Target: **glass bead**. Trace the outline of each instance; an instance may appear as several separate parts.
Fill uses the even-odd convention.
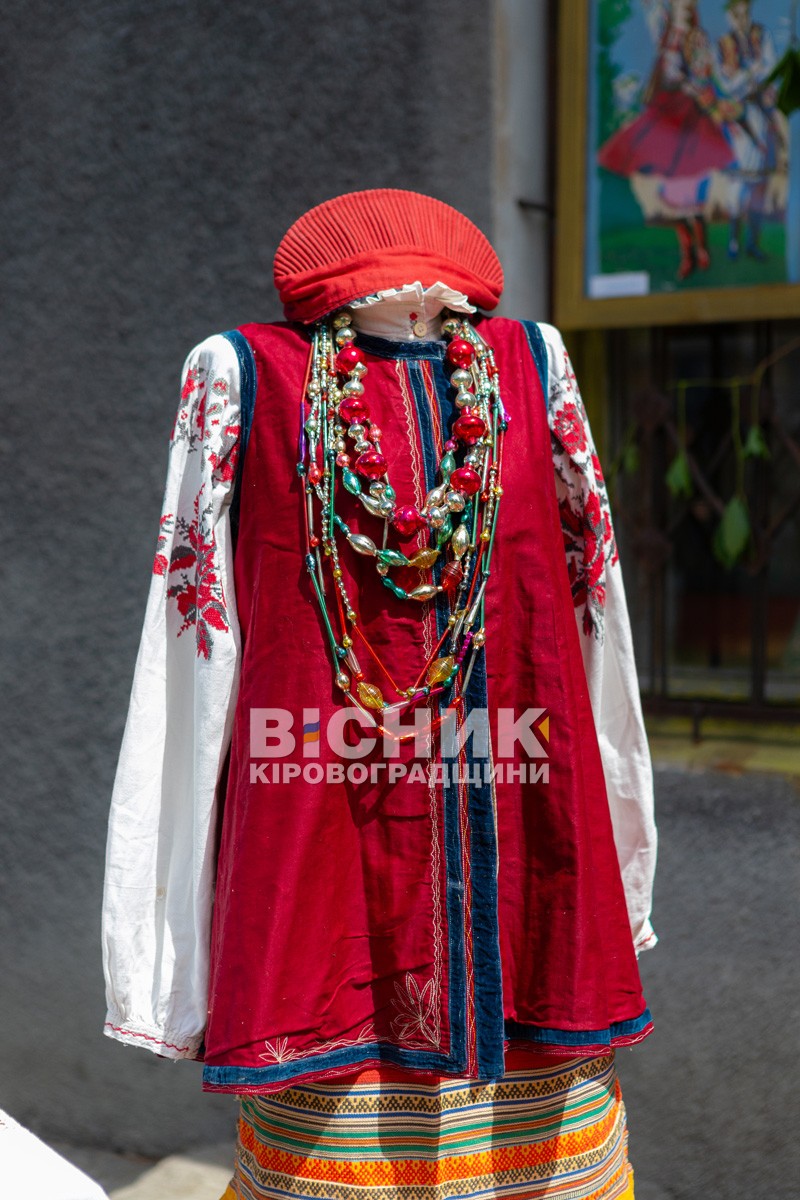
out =
[[[364,362],[364,354],[357,346],[350,344],[341,348],[336,355],[335,360],[335,368],[338,373],[342,375],[349,375],[353,370],[356,364]]]
[[[382,583],[399,598],[404,599],[408,599],[408,594],[387,576],[382,579]]]
[[[346,345],[354,341],[356,337],[356,333],[352,328],[346,327],[341,327],[336,334],[336,341],[337,345],[342,346]]]
[[[458,390],[471,387],[473,382],[473,378],[470,371],[459,368],[452,373],[450,380],[451,385]]]
[[[396,510],[392,524],[401,538],[408,538],[413,536],[421,529],[425,528],[426,522],[414,505],[403,505]]]
[[[398,551],[391,549],[383,549],[376,552],[380,562],[393,566],[404,566],[409,565],[409,560],[405,555]]]
[[[374,482],[370,483],[369,490],[371,495],[378,497],[382,496],[386,492],[387,485],[384,481],[379,480]]]
[[[468,531],[465,524],[460,523],[454,531],[451,537],[451,545],[455,559],[460,559],[468,549],[470,540]]]
[[[441,548],[450,537],[452,532],[452,519],[448,513],[442,526],[438,529],[437,538],[437,546]]]
[[[480,475],[470,466],[466,465],[456,470],[449,479],[453,489],[464,492],[468,496],[472,496],[480,489],[481,483]]]
[[[376,545],[372,539],[365,535],[351,533],[347,539],[349,543],[357,553],[368,556],[372,556],[376,555],[377,551]]]
[[[349,690],[350,684],[350,677],[344,672],[339,672],[336,676],[336,683],[339,688],[343,690]]]
[[[455,592],[462,581],[463,577],[463,568],[460,562],[454,561],[446,564],[442,571],[441,580],[441,585],[447,593],[451,593]]]
[[[427,685],[432,686],[445,680],[449,677],[455,666],[455,659],[452,655],[436,659],[431,665],[426,675]]]
[[[457,393],[455,400],[457,407],[462,408],[471,406],[474,403],[476,398],[474,394],[470,391],[462,390]]]
[[[442,328],[443,333],[447,336],[453,336],[459,332],[459,322],[457,318],[449,317],[443,321]]]
[[[355,440],[360,440],[364,435],[366,430],[364,425],[359,420],[349,426],[348,435]]]
[[[333,326],[337,330],[350,325],[352,321],[351,315],[344,311],[343,311],[336,314],[333,318]]]
[[[370,449],[360,455],[355,464],[356,470],[362,475],[372,480],[377,479],[386,472],[386,461],[382,454],[374,450]]]
[[[464,369],[472,365],[476,357],[476,351],[474,346],[470,342],[463,338],[454,338],[450,343],[447,349],[446,356],[448,361],[455,366]]]
[[[389,484],[385,484],[383,491],[384,498],[393,502],[396,500],[396,493],[393,487]]]
[[[356,690],[358,697],[366,707],[376,710],[382,710],[385,706],[384,698],[380,690],[377,686],[363,682],[358,682]]]
[[[359,497],[366,510],[372,515],[376,517],[381,517],[380,501],[373,497],[361,493]]]
[[[342,476],[344,486],[348,492],[354,495],[360,495],[362,486],[356,474],[345,466]]]
[[[348,380],[343,386],[342,390],[345,397],[354,398],[363,396],[364,390],[364,386],[359,380]],[[339,410],[341,413],[341,404]]]
[[[417,551],[408,561],[408,565],[419,568],[424,569],[431,567],[435,562],[439,556],[439,550],[431,548],[425,548]]]
[[[483,419],[476,413],[471,410],[465,409],[461,417],[456,420],[453,427],[453,432],[464,442],[469,445],[473,445],[486,433],[486,425]]]
[[[425,498],[424,507],[430,511],[433,508],[438,508],[443,502],[446,489],[442,486],[438,486],[430,491]]]
[[[439,590],[437,586],[429,584],[424,584],[415,588],[408,594],[409,598],[421,602],[429,600],[438,594]]]
[[[448,508],[451,512],[460,512],[464,509],[466,501],[463,493],[456,491],[449,491],[446,496],[446,501]]]
[[[428,521],[432,528],[437,529],[443,525],[448,514],[445,508],[434,506],[428,510]]]
[[[369,405],[358,395],[348,395],[339,403],[338,412],[341,417],[349,423],[352,431],[353,424],[357,422],[362,422],[369,417]]]
[[[452,452],[448,451],[442,459],[439,465],[439,471],[444,477],[448,477],[455,468],[456,464],[455,458]]]

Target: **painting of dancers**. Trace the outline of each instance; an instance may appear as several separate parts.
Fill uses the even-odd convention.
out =
[[[578,306],[593,319],[566,323],[616,324],[632,313],[635,321],[800,315],[800,267],[797,238],[786,234],[800,225],[800,196],[793,178],[791,123],[779,106],[775,67],[797,34],[798,4],[788,0],[587,0],[573,3],[584,44],[577,46],[575,28],[563,34],[560,77],[560,148],[569,147],[561,157],[559,197],[559,289],[567,274],[567,308]],[[566,199],[572,226],[579,222],[582,236],[567,242],[561,202]],[[573,82],[579,71],[579,96],[571,95],[563,76],[569,55]],[[575,246],[584,249],[577,264]],[[565,179],[565,160],[572,176]]]

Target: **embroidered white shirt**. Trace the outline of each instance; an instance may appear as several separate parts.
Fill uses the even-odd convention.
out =
[[[129,709],[113,791],[108,835],[102,938],[108,1009],[105,1033],[125,1043],[143,1046],[169,1058],[197,1058],[206,1024],[210,932],[215,870],[218,785],[230,738],[239,677],[240,645],[233,580],[229,509],[233,491],[240,419],[240,377],[238,357],[226,337],[212,336],[191,351],[182,370],[181,399],[171,440],[164,504]],[[549,384],[548,406],[556,486],[585,668],[599,742],[636,953],[656,943],[649,919],[656,850],[651,763],[643,723],[622,574],[616,553],[606,492],[586,415],[562,337],[552,326],[540,325],[548,351]],[[466,300],[440,284],[426,290],[412,283],[403,295],[369,297],[369,306],[353,309],[354,323],[364,331],[413,341],[413,325],[424,320],[426,338],[439,335],[441,306],[469,309]]]

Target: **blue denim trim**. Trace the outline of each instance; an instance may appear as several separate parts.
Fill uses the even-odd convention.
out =
[[[443,788],[445,864],[449,972],[448,977],[450,1039],[450,1057],[457,1071],[467,1070],[466,1025],[466,975],[463,912],[464,885],[461,864],[462,847],[459,825],[457,788],[448,782]],[[418,364],[408,363],[407,371],[415,406],[421,441],[427,491],[436,485],[438,463],[431,415],[422,371]],[[440,361],[434,365],[434,376],[443,419],[449,421],[455,406],[453,400],[447,398],[449,386]],[[446,596],[439,595],[435,609],[438,637],[444,632],[449,614],[449,603]],[[434,579],[438,580],[438,573],[434,568]],[[447,705],[440,701],[440,711]]]
[[[549,380],[547,347],[538,324],[524,319],[521,323],[525,331],[529,347],[537,369],[542,387],[546,409],[549,409]]]
[[[616,1039],[632,1036],[643,1031],[653,1021],[649,1009],[645,1009],[639,1017],[616,1023],[604,1029],[584,1031],[566,1031],[553,1028],[536,1027],[509,1020],[505,1022],[506,1037],[524,1040],[542,1044],[580,1047],[590,1045],[607,1045],[611,1047]]]
[[[425,341],[403,342],[362,333],[358,333],[357,345],[368,354],[387,359],[432,360],[444,361],[447,345],[446,341]]]
[[[504,1074],[504,1022],[498,908],[498,851],[495,827],[492,784],[482,780],[490,758],[476,756],[471,737],[466,744],[467,769],[471,780],[475,770],[480,770],[481,782],[468,784],[471,880],[471,911],[473,940],[474,994],[478,1067],[478,1077],[482,1079],[499,1078]],[[478,652],[465,697],[465,709],[467,714],[474,708],[481,708],[488,714],[488,694],[485,650]]]
[[[469,785],[468,817],[470,832],[470,867],[472,879],[472,896],[471,911],[473,934],[474,993],[478,1068],[478,1078],[485,1079],[500,1077],[504,1072],[504,1038],[502,984],[498,914],[497,867],[498,859],[491,784]],[[441,361],[433,365],[432,373],[438,399],[443,431],[448,431],[458,415],[454,393]],[[477,707],[489,712],[485,652],[478,655],[465,699],[466,713]],[[447,596],[439,596],[443,604],[437,606],[437,620],[439,637],[444,631],[451,610]],[[475,757],[471,738],[466,747],[466,766],[470,775],[479,766],[483,779],[483,761]],[[457,813],[457,792],[455,788],[454,802]]]
[[[257,375],[255,358],[249,342],[239,330],[231,330],[222,334],[229,342],[236,352],[240,368],[240,442],[234,490],[230,508],[230,519],[234,537],[238,530],[241,495],[241,487],[245,455],[249,441],[253,418],[257,386]]]
[[[402,1066],[438,1072],[447,1071],[456,1074],[464,1070],[466,1066],[449,1055],[433,1052],[406,1050],[391,1043],[373,1042],[302,1057],[263,1067],[250,1067],[231,1065],[223,1066],[203,1065],[203,1083],[215,1087],[226,1087],[234,1085],[255,1085],[293,1079],[303,1074],[325,1070],[332,1067],[358,1065],[372,1058]]]

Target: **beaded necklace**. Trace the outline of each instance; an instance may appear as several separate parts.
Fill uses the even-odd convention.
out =
[[[439,480],[420,507],[398,502],[381,449],[382,430],[373,423],[364,382],[368,368],[349,314],[343,310],[314,325],[308,375],[302,399],[298,471],[304,482],[304,511],[307,542],[305,561],[320,608],[332,656],[336,683],[350,702],[380,729],[389,716],[450,690],[465,692],[477,654],[485,643],[484,604],[500,501],[503,438],[510,419],[502,403],[493,352],[467,320],[446,315],[441,331],[449,341],[446,353],[458,415],[437,471]],[[401,602],[428,603],[444,592],[452,606],[447,628],[410,686],[398,685],[365,634],[343,578],[339,555],[343,543],[358,555],[373,558],[383,585]],[[383,525],[379,539],[352,532],[337,510],[340,485]],[[440,579],[405,591],[390,578],[392,568],[411,566],[428,570],[441,561]],[[357,639],[368,653],[385,687],[387,682],[397,697],[388,704],[379,685],[367,680],[353,648]],[[389,545],[390,533],[403,543],[427,528],[431,544],[407,554]],[[326,586],[326,562],[334,585]],[[464,450],[461,466],[455,457]]]

